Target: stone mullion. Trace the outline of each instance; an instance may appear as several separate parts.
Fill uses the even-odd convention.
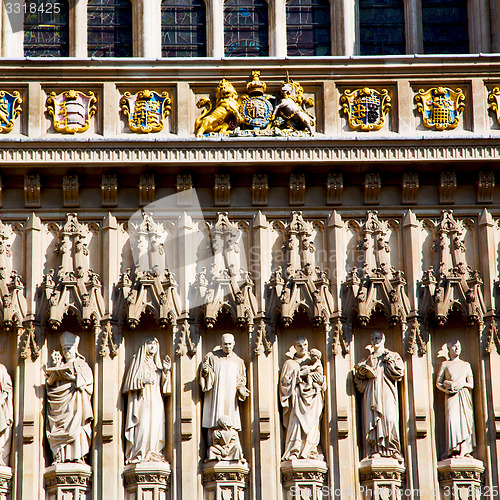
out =
[[[500,386],[493,381],[500,379],[500,355],[493,344],[490,354],[486,355],[486,341],[491,323],[495,321],[494,283],[498,280],[497,253],[498,244],[496,236],[496,223],[489,211],[484,209],[479,220],[478,237],[479,269],[483,282],[483,294],[486,313],[484,319],[486,324],[482,325],[483,331],[483,340],[480,344],[481,370],[480,384],[474,384],[482,389],[481,397],[482,405],[480,414],[488,437],[487,442],[497,444],[490,447],[486,446],[485,481],[492,489],[499,487],[499,470],[498,458],[500,454],[500,442],[497,438],[497,426],[500,419]],[[479,409],[476,409],[476,420],[481,417],[477,414]]]
[[[88,28],[88,17],[87,12],[88,0],[73,0],[70,4],[70,57],[86,58],[88,55],[87,42],[88,44],[88,36],[87,32]]]
[[[406,377],[409,425],[409,432],[405,454],[406,461],[413,466],[406,474],[411,474],[412,487],[420,490],[420,500],[435,500],[433,492],[438,490],[439,486],[437,482],[437,459],[435,445],[434,417],[432,413],[432,386],[421,383],[425,380],[432,381],[432,371],[429,351],[422,356],[416,352],[408,358],[406,363],[407,371]],[[407,320],[408,329],[412,328],[412,321],[417,318],[418,298],[417,284],[422,275],[421,262],[421,242],[419,236],[420,230],[418,221],[414,213],[410,210],[406,213],[403,223],[403,242],[404,270],[408,285],[408,296],[410,304],[410,311]],[[402,349],[406,349],[405,341]]]
[[[269,56],[273,57],[282,58],[286,57],[287,53],[286,13],[286,0],[277,0],[273,2],[269,2]]]
[[[259,490],[266,492],[266,498],[273,500],[280,498],[276,484],[280,484],[279,464],[281,459],[280,438],[279,430],[281,425],[277,405],[278,370],[277,351],[278,346],[274,345],[271,353],[266,355],[261,346],[259,353],[254,356],[255,370],[253,374],[253,392],[252,397],[258,418],[256,419],[259,427],[256,432],[259,448],[255,458],[259,461],[253,464],[253,474],[259,473],[260,477],[256,478],[254,490],[258,497]],[[250,250],[252,275],[255,283],[255,294],[257,301],[258,317],[263,318],[265,314],[265,286],[270,277],[272,255],[268,221],[264,215],[259,211],[253,222],[253,244]],[[256,337],[259,326],[259,318],[254,328],[254,338]]]
[[[354,366],[354,361],[351,354],[344,355],[340,346],[337,353],[326,372],[328,376],[327,385],[330,392],[330,397],[325,399],[331,401],[331,407],[332,423],[337,422],[330,427],[337,430],[337,436],[333,435],[328,436],[328,440],[334,447],[333,451],[335,455],[333,461],[329,461],[330,486],[340,490],[342,499],[353,500],[357,498],[356,493],[359,487],[358,468],[357,434],[354,391],[351,374]],[[340,320],[341,312],[340,294],[342,283],[346,280],[345,265],[345,251],[346,247],[344,223],[340,215],[335,210],[331,215],[327,223],[328,243],[328,259],[331,284],[331,290],[334,300],[334,312]],[[331,358],[331,354],[325,353],[325,357]],[[346,390],[346,385],[350,385],[350,389]],[[351,352],[353,346],[351,341]]]
[[[24,32],[23,28],[24,20],[24,13],[22,8],[20,9],[20,13],[16,14],[13,12],[7,14],[6,10],[8,2],[3,1],[0,7],[2,10],[2,34],[1,47],[2,51],[1,56],[7,58],[22,58],[24,54]],[[16,3],[15,1],[10,2],[10,7],[13,9]]]
[[[207,56],[210,57],[222,58],[224,55],[224,7],[223,0],[207,0]]]
[[[136,0],[133,3],[137,5],[136,11],[138,15],[134,19],[138,26],[134,31],[138,35],[137,39],[137,47],[134,47],[134,56],[149,58],[161,58],[161,0]]]

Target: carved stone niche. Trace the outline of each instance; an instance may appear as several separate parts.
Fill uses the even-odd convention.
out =
[[[319,460],[312,460],[299,459],[285,461],[281,463],[281,469],[282,481],[285,492],[285,499],[301,499],[320,500],[324,498],[322,489],[325,482],[326,475],[328,468],[326,462]]]
[[[180,301],[177,291],[177,284],[172,273],[166,267],[166,263],[164,243],[168,233],[163,224],[154,221],[151,213],[142,213],[142,220],[135,223],[130,220],[129,227],[130,242],[135,263],[134,270],[128,269],[121,274],[117,287],[121,290],[124,301],[123,310],[126,321],[130,328],[137,328],[141,317],[147,310],[152,313],[160,327],[164,328],[175,325],[181,312]]]
[[[372,315],[376,310],[383,312],[391,326],[405,323],[409,310],[409,301],[405,291],[406,283],[403,272],[391,266],[389,257],[390,251],[389,241],[390,229],[389,222],[379,220],[377,211],[368,211],[366,221],[361,225],[354,221],[351,223],[359,233],[358,240],[356,262],[364,262],[362,269],[355,267],[349,272],[345,285],[348,291],[344,305],[343,315],[348,318],[356,318],[362,326],[366,326],[369,322]]]
[[[333,298],[330,291],[330,282],[325,271],[315,264],[315,246],[313,242],[313,237],[315,230],[313,223],[305,221],[301,212],[292,212],[292,221],[286,226],[280,223],[275,223],[276,228],[283,234],[283,249],[286,268],[279,267],[272,275],[269,283],[270,295],[268,309],[270,316],[269,321],[274,325],[278,320],[286,327],[291,326],[295,313],[300,309],[305,310],[314,325],[329,328],[333,312]],[[317,225],[322,227],[322,223],[318,221]]]
[[[249,472],[249,468],[247,464],[238,462],[222,462],[210,463],[203,466],[203,478],[205,494],[203,500],[243,500],[247,479]]]
[[[70,312],[76,315],[83,329],[99,327],[105,311],[99,275],[90,268],[90,259],[88,246],[91,230],[87,224],[80,223],[76,214],[67,214],[66,222],[62,226],[54,225],[58,235],[58,242],[55,252],[58,257],[56,267],[46,274],[40,287],[43,297],[40,309],[48,315],[42,318],[42,323],[46,322],[53,329],[57,329],[61,324],[63,317]]]
[[[226,212],[217,213],[217,221],[210,226],[210,248],[212,252],[212,258],[208,261],[209,270],[204,266],[197,275],[193,284],[194,290],[193,303],[197,305],[198,320],[205,323],[206,328],[212,328],[215,324],[218,316],[223,310],[229,313],[237,326],[251,329],[257,312],[257,304],[253,289],[255,284],[246,268],[245,252],[241,242],[242,232],[248,229],[248,225],[244,222],[237,224],[230,221]]]
[[[47,500],[90,500],[92,469],[89,465],[80,463],[64,462],[66,463],[58,463],[48,467],[45,471],[44,477],[45,489],[47,493]]]
[[[362,496],[363,500],[378,500],[395,499],[404,498],[401,491],[404,479],[405,469],[404,465],[397,461],[391,458],[364,459],[360,464],[359,471]]]
[[[440,325],[444,325],[448,319],[449,312],[453,309],[459,311],[470,325],[481,323],[485,309],[482,293],[483,281],[478,271],[466,265],[465,252],[465,234],[466,230],[464,221],[458,221],[454,219],[452,211],[443,211],[441,220],[436,222],[428,220],[426,224],[430,226],[434,233],[435,238],[433,247],[434,255],[434,264],[432,268],[424,272],[421,282],[423,294],[420,304],[420,315],[428,322],[432,315]]]
[[[167,500],[169,491],[171,470],[169,464],[165,462],[143,462],[141,463],[136,463],[125,466],[123,474],[126,493],[126,500]]]
[[[442,500],[476,500],[482,497],[481,493],[482,477],[484,470],[483,462],[471,457],[452,457],[438,462],[438,474]]]

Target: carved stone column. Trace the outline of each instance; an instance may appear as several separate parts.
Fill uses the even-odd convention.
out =
[[[479,460],[469,457],[454,458],[452,457],[438,462],[438,473],[442,500],[475,500],[481,497],[481,477],[484,470],[483,462]]]
[[[5,466],[0,466],[0,500],[8,500],[11,487],[12,471],[11,467]]]
[[[283,461],[281,465],[282,482],[286,493],[285,498],[294,498],[298,499],[307,498],[311,500],[319,500],[323,498],[323,494],[322,490],[328,468],[326,462],[321,460],[305,459],[297,459],[291,460]]]
[[[392,458],[375,458],[361,461],[359,469],[360,479],[360,488],[363,500],[383,500],[387,498],[402,498],[401,490],[405,472],[405,468],[403,464]]]
[[[248,465],[238,462],[227,462],[221,461],[219,462],[206,464],[203,469],[203,477],[205,493],[204,500],[242,500],[246,486],[246,480],[249,473],[249,469]]]
[[[58,463],[51,466],[46,469],[44,477],[45,481],[45,487],[47,494],[47,500],[88,500],[90,495],[92,468],[88,464],[69,463]]]
[[[170,479],[171,469],[169,463],[165,462],[144,462],[126,465],[123,473],[126,492],[126,500],[166,500],[170,485]]]

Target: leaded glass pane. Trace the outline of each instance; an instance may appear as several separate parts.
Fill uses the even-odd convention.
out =
[[[69,11],[68,2],[64,0],[43,0],[43,2],[33,2],[24,4],[24,55],[35,57],[65,57],[69,56]]]
[[[424,45],[424,53],[429,54],[464,54],[469,53],[468,24],[467,13],[467,0],[422,0],[423,41]]]
[[[162,57],[202,57],[206,56],[206,8],[203,0],[163,0],[161,8],[162,12]]]
[[[287,54],[290,56],[322,56],[331,55],[330,16],[330,5],[328,0],[289,0],[286,5],[287,43]]]
[[[89,57],[130,57],[133,55],[132,44],[132,8],[131,3],[127,0],[88,0],[88,53]]]
[[[359,17],[360,55],[400,55],[405,54],[405,37],[404,14],[404,6],[402,0],[359,0]]]
[[[225,57],[237,57],[268,56],[268,8],[267,3],[263,0],[226,0],[224,7],[224,31],[225,53]]]

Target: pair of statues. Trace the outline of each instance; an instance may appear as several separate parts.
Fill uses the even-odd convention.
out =
[[[85,359],[78,351],[79,336],[65,331],[60,338],[62,354],[57,350],[52,353],[52,366],[46,369],[47,405],[47,438],[56,462],[83,462],[90,448],[93,416],[92,404],[93,374]],[[162,452],[165,445],[165,413],[163,397],[171,393],[171,359],[167,356],[161,361],[158,338],[146,337],[142,343],[129,366],[122,391],[128,396],[125,427],[126,463],[165,460]],[[227,333],[221,337],[221,344],[205,356],[199,371],[199,381],[204,397],[202,425],[208,432],[208,460],[245,462],[238,432],[242,429],[238,401],[243,401],[249,396],[244,362],[234,351],[235,342],[233,334]],[[281,370],[279,382],[279,398],[283,412],[283,423],[286,429],[284,460],[305,459],[323,460],[320,448],[320,424],[326,386],[320,350],[309,348],[305,337],[297,337]],[[404,377],[404,364],[400,355],[385,348],[385,335],[375,330],[371,336],[370,355],[354,367],[354,380],[357,388],[363,396],[363,424],[367,458],[389,457],[403,462],[399,434],[399,410],[397,382]],[[469,456],[475,445],[472,398],[473,378],[470,364],[460,359],[461,346],[458,340],[448,342],[444,353],[448,359],[442,363],[437,376],[436,386],[445,393],[447,450],[445,456]],[[4,365],[0,365],[0,464],[8,464],[13,419],[12,400],[12,382]]]

